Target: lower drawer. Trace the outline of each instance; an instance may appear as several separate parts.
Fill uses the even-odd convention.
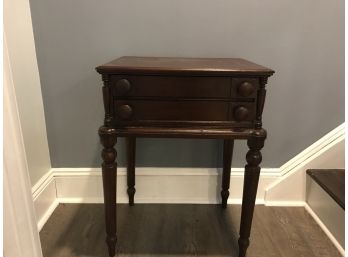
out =
[[[149,122],[151,121],[182,122],[219,122],[251,123],[255,118],[255,103],[239,103],[224,101],[209,101],[201,100],[181,101],[139,100],[116,100],[114,106],[116,122],[123,123],[121,124],[146,121]]]

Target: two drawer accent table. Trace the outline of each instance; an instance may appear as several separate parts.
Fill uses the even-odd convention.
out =
[[[99,137],[104,148],[102,152],[102,168],[106,226],[106,241],[110,257],[114,257],[117,238],[116,233],[116,177],[117,166],[115,145],[118,137],[125,137],[127,141],[127,178],[129,201],[129,205],[134,205],[135,185],[135,159],[136,137],[205,138],[219,138],[224,139],[223,149],[222,202],[222,208],[226,208],[229,191],[231,164],[234,144],[235,139],[246,140],[249,148],[246,159],[240,231],[239,246],[239,257],[245,257],[248,245],[260,172],[261,153],[267,133],[262,127],[262,115],[266,92],[265,87],[268,77],[272,75],[275,71],[242,59],[226,58],[163,58],[141,57],[122,57],[113,61],[95,68],[101,74],[104,85],[102,90],[105,112],[104,125],[99,128]]]

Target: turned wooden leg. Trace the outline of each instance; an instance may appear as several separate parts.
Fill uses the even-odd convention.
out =
[[[264,145],[264,141],[266,137],[266,131],[262,129],[255,131],[255,132],[252,138],[248,140],[248,144],[249,150],[246,156],[247,164],[245,167],[245,172],[243,194],[243,198],[241,218],[240,231],[240,237],[238,241],[239,247],[239,257],[245,257],[247,249],[249,245],[249,240],[251,229],[253,215],[260,171],[259,163],[260,164],[262,160],[262,156],[260,151]]]
[[[223,149],[223,166],[222,185],[222,189],[221,193],[222,201],[222,207],[225,208],[227,207],[227,202],[229,195],[230,178],[231,172],[231,166],[232,158],[233,154],[234,140],[226,140],[228,139],[224,140]]]
[[[128,137],[127,139],[126,137],[127,147],[127,184],[128,188],[127,191],[129,198],[129,205],[132,206],[134,205],[134,196],[136,191],[134,185],[135,187],[135,160],[136,142],[136,138],[134,137]]]
[[[108,247],[109,255],[111,257],[115,257],[115,251],[117,238],[116,235],[116,198],[117,166],[116,159],[117,153],[114,147],[116,143],[117,139],[115,129],[108,127],[103,126],[99,130],[100,141],[104,148],[102,151],[102,157],[103,161],[102,166],[103,188],[104,194],[105,216],[106,228],[106,235],[107,233],[106,242]]]

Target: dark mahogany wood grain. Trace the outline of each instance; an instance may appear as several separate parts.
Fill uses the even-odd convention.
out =
[[[222,189],[221,193],[222,201],[222,207],[225,208],[227,207],[227,202],[229,195],[229,191],[230,183],[232,155],[233,155],[234,140],[229,139],[225,139],[223,145],[223,164],[222,185]]]
[[[127,191],[129,198],[129,205],[132,206],[134,205],[134,196],[136,191],[135,186],[135,168],[136,148],[136,138],[133,136],[126,138],[127,150]]]
[[[243,97],[240,99],[251,98],[256,98],[257,96],[257,92],[259,88],[259,79],[257,78],[236,78],[232,77],[231,82],[231,96],[234,97]]]
[[[246,156],[247,164],[245,167],[245,171],[243,193],[242,211],[241,215],[240,232],[240,236],[238,241],[239,247],[239,257],[245,257],[247,249],[249,245],[249,240],[256,197],[259,179],[260,171],[260,164],[262,160],[262,156],[260,150],[263,148],[265,139],[267,134],[265,130],[261,129],[261,130],[256,131],[250,139],[248,139],[248,143],[249,150]]]
[[[240,58],[184,58],[162,57],[146,57],[124,56],[103,65],[97,67],[96,69],[99,73],[103,74],[107,73],[112,74],[137,74],[135,75],[144,74],[164,74],[173,75],[177,74],[182,75],[216,75],[214,76],[223,75],[244,75],[267,76],[273,75],[274,71],[268,68]]]
[[[104,121],[104,125],[107,126],[111,126],[112,122],[113,113],[113,105],[112,107],[113,101],[112,96],[110,83],[108,75],[103,74],[102,76],[103,84],[102,93],[103,91],[104,112],[105,111]]]
[[[104,196],[105,209],[106,233],[107,233],[106,242],[108,246],[109,256],[114,256],[117,239],[116,234],[116,203],[117,165],[116,159],[117,153],[114,147],[117,140],[116,133],[115,129],[108,127],[103,126],[99,128],[99,134],[101,142],[104,148],[102,151],[102,157],[103,161],[102,166],[103,188]]]
[[[116,133],[118,137],[127,137],[131,135],[138,137],[168,138],[207,138],[214,139],[212,138],[233,139],[248,139],[252,137],[254,130],[252,129],[233,129],[214,127],[157,127],[146,127],[134,126],[136,127],[119,128],[115,128]]]
[[[199,97],[214,98],[229,98],[231,87],[231,81],[230,77],[198,77],[176,76],[172,77],[164,76],[143,76],[119,75],[117,76],[111,76],[111,82],[113,86],[113,92],[114,96],[127,96],[156,97],[168,97],[172,98],[181,97],[188,98],[192,97],[195,98]],[[129,83],[129,88],[126,93],[124,89],[126,81]],[[123,84],[119,82],[123,80]]]
[[[267,83],[268,77],[260,77],[260,88],[257,93],[257,103],[256,110],[257,108],[255,127],[257,129],[261,129],[262,127],[262,116],[265,100],[266,95],[266,91],[265,87]]]
[[[135,120],[139,121],[146,120],[164,120],[171,121],[169,120],[178,121],[205,121],[227,121],[228,119],[229,102],[211,101],[163,101],[159,100],[155,101],[137,100],[130,100],[126,101],[122,100],[119,101],[115,101],[116,119],[121,121],[130,120]],[[132,110],[132,116],[124,119],[122,116],[128,116],[126,115],[122,115],[122,110],[126,110],[125,106],[130,106]]]
[[[150,125],[154,126],[179,124],[187,126],[193,126],[198,123],[203,124],[207,124],[224,125],[230,127],[251,127],[256,116],[256,108],[255,103],[244,102],[232,102],[213,100],[215,101],[204,101],[200,100],[188,101],[169,101],[155,100],[151,101],[147,100],[119,100],[115,102],[115,115],[113,119],[116,127],[126,126],[143,125]]]
[[[224,138],[222,189],[221,193],[222,201],[222,207],[226,208],[229,192],[231,165],[234,139],[247,139],[250,150],[247,154],[247,163],[245,171],[242,212],[239,243],[239,257],[245,257],[248,245],[260,170],[261,152],[266,135],[266,131],[262,127],[262,115],[265,102],[267,78],[275,72],[270,69],[242,59],[234,58],[169,58],[147,57],[122,57],[109,63],[96,67],[97,71],[102,74],[103,84],[103,96],[105,113],[104,126],[100,128],[99,134],[104,147],[102,157],[104,161],[102,165],[105,206],[107,241],[110,257],[115,256],[116,232],[116,152],[114,148],[116,137],[127,137],[127,181],[130,206],[134,204],[135,184],[135,159],[136,137],[208,138]]]

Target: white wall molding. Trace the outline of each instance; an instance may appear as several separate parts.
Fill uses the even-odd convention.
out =
[[[279,168],[282,175],[279,179],[270,184],[265,191],[265,204],[269,206],[278,204],[277,202],[289,203],[298,202],[305,202],[306,186],[306,169],[344,168],[345,134],[344,124],[342,124],[317,141],[285,164]]]
[[[56,208],[58,206],[59,202],[56,195],[57,195],[56,188],[55,179],[52,168],[45,175],[41,177],[37,183],[32,187],[32,193],[34,204],[35,211],[37,219],[38,230],[40,231],[49,218]]]
[[[33,188],[36,186],[38,188],[36,190],[32,190],[34,205],[36,215],[37,219],[38,230],[40,231],[54,211],[59,204],[57,197],[56,184],[55,180],[52,170],[43,176],[47,179],[41,179]],[[41,180],[41,184],[39,186],[38,184]]]
[[[314,143],[305,149],[294,157],[284,164],[279,168],[282,177],[288,173],[294,172],[297,166],[303,165],[305,163],[309,162],[315,158],[317,158],[324,151],[329,147],[338,142],[344,140],[345,134],[345,122],[331,131]]]
[[[28,172],[28,166],[24,146],[22,131],[18,111],[17,100],[15,95],[11,69],[8,53],[6,36],[5,34],[4,39],[4,102],[3,106],[4,110],[4,149],[3,158],[4,162],[2,176],[3,174],[4,197],[4,230],[3,234],[4,240],[3,252],[5,257],[16,257],[20,256],[33,257],[42,257],[41,247],[39,235],[37,228],[36,219],[30,187],[31,187]]]
[[[139,203],[202,203],[211,204],[220,202],[221,180],[221,173],[218,169],[212,168],[169,168],[147,167],[145,168],[136,168],[136,191],[135,201]],[[59,202],[69,203],[76,202],[80,203],[103,202],[101,168],[58,168],[53,170],[57,189],[57,198]],[[241,203],[242,190],[243,184],[243,175],[232,173],[229,203]],[[127,187],[126,182],[126,168],[118,168],[117,201],[120,203],[128,203],[128,198],[126,191]],[[279,177],[275,174],[270,174],[270,170],[261,174],[259,188],[259,192],[257,196],[257,203],[264,203],[263,197],[266,186],[274,181]]]
[[[321,228],[328,237],[338,250],[342,256],[345,256],[345,251],[340,244],[333,235],[330,231],[316,214],[306,202],[304,205],[304,206],[306,210],[312,217]]]
[[[135,199],[137,203],[191,203],[212,204],[220,202],[221,178],[221,170],[214,168],[171,168],[144,167],[136,169],[136,185],[137,191]],[[43,226],[51,215],[59,203],[103,203],[102,180],[101,168],[51,168],[32,188],[32,192],[37,220],[38,220],[38,229],[41,230]],[[228,204],[240,204],[243,184],[243,168],[232,169],[231,178],[231,193]],[[264,204],[263,196],[265,188],[279,177],[279,172],[275,169],[263,169],[260,179],[259,190],[257,198],[257,204]],[[126,191],[126,168],[121,166],[118,170],[118,188],[117,201],[120,203],[128,203],[128,198]]]
[[[8,50],[9,63],[11,70],[15,93],[17,101],[18,113],[20,120],[28,168],[32,185],[38,181],[51,167],[47,137],[46,127],[38,66],[33,31],[30,6],[29,0],[4,0],[4,32],[6,36]]]
[[[136,167],[136,174],[144,176],[158,176],[156,175],[164,176],[162,175],[171,176],[187,176],[196,175],[205,176],[218,175],[221,169],[215,168],[196,168],[166,167]],[[55,176],[79,176],[84,175],[97,176],[101,176],[101,168],[52,168],[50,172],[52,174]],[[266,175],[274,177],[279,177],[281,176],[279,168],[261,168],[261,175]],[[231,168],[231,176],[244,176],[244,168]],[[118,167],[117,171],[118,175],[126,175],[126,167]],[[160,174],[158,173],[160,170]],[[48,174],[45,175],[48,176]]]
[[[35,200],[41,193],[43,191],[44,191],[48,184],[52,182],[52,180],[54,180],[53,170],[51,169],[45,174],[44,174],[32,188],[33,199]]]

